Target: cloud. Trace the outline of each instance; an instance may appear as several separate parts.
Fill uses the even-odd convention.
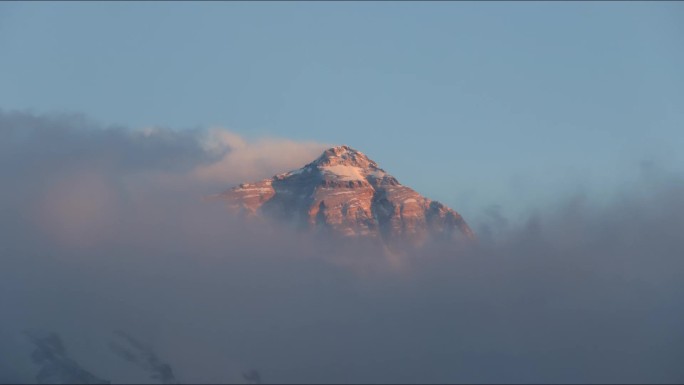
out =
[[[475,246],[456,249],[435,243],[404,261],[403,269],[393,269],[372,246],[313,239],[266,223],[242,223],[220,207],[198,199],[237,178],[256,179],[280,166],[295,167],[295,149],[316,145],[276,140],[247,141],[227,131],[149,129],[145,131],[102,127],[79,117],[2,113],[0,120],[0,250],[0,383],[35,382],[42,369],[30,359],[36,345],[23,334],[27,330],[43,330],[63,345],[64,359],[49,360],[53,373],[88,373],[96,378],[116,382],[170,381],[212,383],[260,381],[265,382],[643,382],[680,383],[684,378],[680,357],[684,356],[684,283],[679,272],[684,271],[684,179],[679,171],[652,164],[643,168],[610,199],[598,201],[587,195],[560,197],[554,205],[532,211],[522,223],[510,221],[495,204],[483,215],[490,231]],[[124,345],[119,329],[135,344]]]
[[[221,191],[237,183],[260,179],[298,167],[319,154],[326,145],[313,142],[303,142],[274,138],[261,139],[251,143],[234,133],[222,128],[177,131],[153,126],[138,130],[121,127],[105,127],[79,115],[36,115],[28,113],[0,111],[0,177],[9,182],[0,193],[0,199],[4,199],[8,210],[16,210],[17,205],[26,204],[21,216],[37,223],[51,235],[68,242],[84,244],[99,242],[115,234],[113,230],[126,214],[122,214],[126,209],[153,199],[163,199],[183,193],[194,194],[195,198]]]
[[[299,168],[319,156],[330,145],[314,142],[298,142],[285,139],[265,138],[249,143],[238,135],[224,129],[215,128],[209,131],[203,143],[206,150],[211,152],[224,154],[220,160],[211,164],[198,166],[193,172],[200,180],[230,183],[243,182],[267,178],[284,171],[288,171]]]

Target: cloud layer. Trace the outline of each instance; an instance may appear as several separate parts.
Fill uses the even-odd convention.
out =
[[[3,261],[0,270],[0,382],[36,382],[39,373],[63,376],[78,373],[116,382],[252,382],[515,382],[682,382],[684,378],[680,357],[684,356],[684,282],[680,276],[684,268],[684,180],[680,174],[646,166],[636,182],[625,186],[610,202],[600,204],[582,195],[560,200],[552,209],[534,211],[523,225],[513,224],[492,208],[480,230],[480,244],[455,250],[434,244],[397,267],[371,246],[325,243],[264,223],[240,223],[220,207],[199,198],[240,181],[255,179],[300,166],[318,155],[321,144],[272,139],[250,142],[224,130],[133,130],[99,126],[80,117],[0,113],[0,255]],[[60,359],[36,362],[33,352],[59,345]],[[26,338],[25,330],[44,330],[44,339]],[[70,372],[53,362],[68,362]]]

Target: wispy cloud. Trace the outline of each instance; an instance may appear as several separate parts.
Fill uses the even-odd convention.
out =
[[[301,165],[296,153],[319,145],[279,140],[247,141],[226,131],[132,130],[100,127],[81,118],[0,113],[0,241],[0,311],[0,382],[35,382],[37,373],[30,360],[32,348],[16,337],[29,328],[58,332],[72,366],[85,368],[96,377],[116,382],[149,380],[150,370],[161,368],[186,382],[252,382],[256,376],[242,376],[255,368],[265,381],[283,382],[682,382],[684,372],[679,358],[684,356],[684,283],[679,274],[684,270],[684,180],[681,175],[651,166],[608,201],[596,202],[589,197],[560,198],[553,207],[532,212],[522,226],[506,218],[494,207],[488,213],[489,232],[476,247],[457,249],[434,245],[411,257],[402,271],[382,266],[382,256],[369,246],[318,242],[277,227],[237,222],[218,206],[201,202],[199,197],[237,179],[251,179]],[[131,378],[131,366],[108,347],[115,329],[137,337],[148,356],[141,378]],[[341,261],[367,262],[368,268],[347,268]]]
[[[296,169],[316,158],[323,151],[330,146],[322,143],[312,142],[299,142],[287,139],[269,138],[262,138],[253,142],[249,142],[236,134],[224,129],[214,128],[208,132],[203,142],[205,150],[215,153],[223,153],[221,159],[210,164],[198,166],[193,173],[202,180],[230,183],[266,178],[280,172]]]

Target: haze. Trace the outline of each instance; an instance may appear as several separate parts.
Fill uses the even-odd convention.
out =
[[[684,7],[680,3],[316,2],[290,3],[9,3],[0,6],[0,383],[110,382],[199,383],[300,382],[677,383],[684,381],[684,280],[684,160],[679,149],[684,145],[684,50]],[[330,146],[344,144],[363,151],[404,184],[459,211],[479,238],[475,244],[431,244],[409,255],[389,257],[376,245],[313,237],[269,221],[241,221],[219,203],[202,200],[237,184],[300,168]]]

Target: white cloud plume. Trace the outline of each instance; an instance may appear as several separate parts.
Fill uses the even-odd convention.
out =
[[[220,160],[210,164],[198,166],[194,171],[194,175],[205,181],[233,183],[255,179],[261,179],[272,176],[278,173],[298,168],[314,159],[330,145],[314,142],[298,142],[286,139],[270,138],[262,138],[250,143],[240,136],[225,129],[215,128],[209,131],[203,142],[203,148],[210,152],[223,154]]]

